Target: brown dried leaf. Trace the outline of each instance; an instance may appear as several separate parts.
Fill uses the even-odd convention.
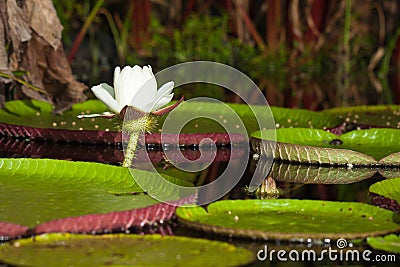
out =
[[[30,98],[47,101],[55,105],[54,113],[59,113],[67,109],[74,103],[82,101],[86,98],[83,92],[87,86],[75,80],[63,49],[61,39],[62,26],[58,18],[51,0],[11,1],[0,0],[0,63],[1,72],[10,73],[14,71],[24,71],[27,73],[21,77],[24,81],[34,86],[30,87],[14,81],[15,87],[21,91],[24,95]],[[34,87],[40,88],[44,90],[46,94],[34,89]],[[10,81],[0,80],[0,83],[4,84]]]

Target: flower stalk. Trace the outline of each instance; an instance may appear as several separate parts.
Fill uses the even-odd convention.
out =
[[[134,133],[130,133],[130,135],[127,147],[125,151],[125,155],[124,160],[122,166],[127,168],[131,167],[134,159],[138,141],[139,139],[140,132],[132,132]]]
[[[134,160],[138,142],[141,134],[145,132],[151,132],[154,128],[157,123],[156,117],[146,114],[142,116],[137,117],[138,115],[138,111],[132,108],[127,108],[125,116],[125,122],[122,127],[121,131],[129,134],[129,139],[128,144],[125,150],[125,155],[124,160],[122,166],[125,167],[131,167]]]

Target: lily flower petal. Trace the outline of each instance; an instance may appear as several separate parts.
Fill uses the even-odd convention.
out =
[[[141,79],[141,84],[138,84],[136,93],[131,102],[130,105],[142,110],[146,112],[151,112],[147,107],[150,103],[150,106],[157,98],[157,84],[151,68],[150,66],[144,66],[141,75],[138,79]]]
[[[172,91],[174,87],[174,82],[169,82],[165,84],[157,91],[157,83],[154,75],[151,66],[145,66],[142,68],[137,65],[134,66],[125,66],[121,71],[121,67],[116,67],[114,71],[114,88],[104,83],[93,87],[92,88],[93,93],[113,111],[119,114],[127,106],[132,107],[145,113],[150,113],[164,106],[173,99],[173,95]]]
[[[119,92],[119,98],[116,99],[119,105],[119,109],[122,110],[126,105],[130,105],[131,101],[135,96],[137,92],[137,84],[141,84],[140,77],[139,73],[141,68],[138,66],[131,67],[129,66],[125,66],[120,73],[117,78],[117,84],[114,89]]]
[[[114,91],[112,87],[105,83],[92,87],[91,89],[95,96],[108,106],[108,108],[115,112],[119,113],[118,103],[117,102],[114,98]]]
[[[171,81],[169,82],[168,82],[162,85],[158,91],[157,90],[157,95],[159,98],[162,94],[164,96],[168,94],[172,94],[171,93],[174,88],[174,83],[175,82]]]
[[[170,103],[173,97],[173,94],[170,94],[170,95],[160,98],[161,99],[157,101],[154,106],[154,107],[150,110],[155,111],[163,107],[169,103],[169,101]]]
[[[174,82],[170,81],[172,82],[165,83],[157,92],[157,96],[158,96],[157,100],[152,104],[155,106],[151,107],[151,111],[154,111],[159,109],[169,103],[172,99],[174,94],[172,93],[171,93],[174,87]]]
[[[120,90],[117,89],[120,88],[120,83],[121,79],[119,78],[121,71],[120,67],[118,65],[114,70],[114,75],[113,84],[114,88],[113,89],[115,93],[114,98],[116,99],[117,103],[121,97],[120,94]]]

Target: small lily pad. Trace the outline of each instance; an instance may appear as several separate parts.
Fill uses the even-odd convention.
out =
[[[367,238],[367,241],[368,245],[372,247],[373,249],[378,250],[400,254],[400,236],[394,234],[390,234],[382,237],[371,237]]]
[[[336,239],[341,238],[352,239],[363,238],[400,231],[399,216],[392,212],[375,206],[362,203],[309,200],[302,200],[276,199],[274,200],[228,200],[220,201],[210,204],[206,210],[201,207],[179,207],[176,212],[179,222],[186,226],[207,232],[238,237],[289,240],[296,238],[304,238],[323,239],[327,238]]]
[[[126,266],[241,266],[249,264],[255,260],[255,254],[243,248],[236,247],[224,242],[175,236],[147,235],[108,235],[96,236],[61,234],[46,234],[34,237],[15,241],[0,247],[0,260],[8,264],[23,266]]]
[[[400,213],[400,178],[396,178],[394,179],[388,179],[375,183],[369,187],[369,192],[373,203],[381,207],[389,209]]]

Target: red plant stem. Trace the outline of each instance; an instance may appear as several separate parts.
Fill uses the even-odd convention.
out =
[[[85,35],[89,27],[96,16],[98,12],[103,5],[104,4],[104,0],[98,0],[89,15],[74,41],[74,42],[69,53],[67,59],[70,64],[73,60]]]
[[[323,27],[325,18],[326,16],[326,9],[328,4],[326,0],[319,0],[315,1],[312,1],[311,5],[311,17],[317,30],[321,31]],[[306,42],[315,42],[317,39],[317,37],[313,31],[308,24],[307,30],[304,37]]]
[[[258,32],[256,28],[251,20],[248,15],[240,4],[237,4],[236,7],[239,11],[239,13],[243,20],[252,37],[261,51],[265,50],[265,44],[261,36]]]
[[[132,33],[134,37],[136,49],[139,51],[141,50],[143,42],[144,42],[147,36],[146,35],[150,22],[151,4],[150,0],[131,0],[130,3],[133,6],[132,15],[131,17],[133,21]]]
[[[281,1],[273,0],[266,0],[268,6],[266,18],[266,34],[267,42],[269,50],[273,51],[277,49],[279,44],[279,41],[278,30],[280,27],[280,7]]]

